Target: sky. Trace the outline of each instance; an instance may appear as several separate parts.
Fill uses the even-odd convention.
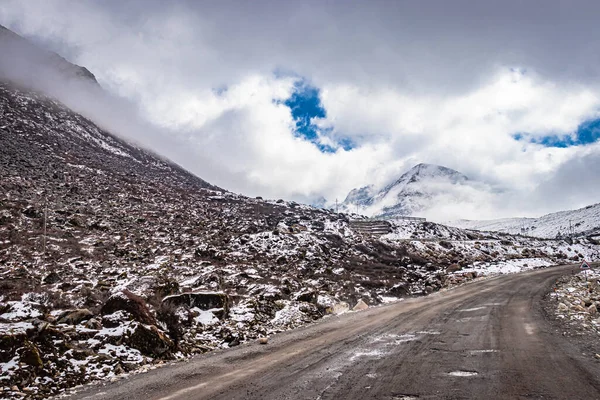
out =
[[[3,0],[0,4],[0,24],[92,71],[111,100],[100,105],[63,93],[65,100],[115,133],[157,151],[213,184],[241,194],[312,202],[324,196],[329,202],[342,201],[351,189],[371,184],[382,188],[417,163],[431,163],[453,168],[481,183],[481,190],[464,194],[468,204],[455,204],[434,215],[439,221],[460,218],[483,219],[517,216],[533,216],[600,203],[600,26],[596,21],[600,6],[596,1],[389,1],[182,1],[134,0],[127,1]]]

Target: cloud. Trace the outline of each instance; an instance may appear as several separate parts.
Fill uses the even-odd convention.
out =
[[[322,196],[343,199],[350,189],[368,184],[383,186],[420,161],[449,166],[485,183],[481,198],[472,193],[448,199],[445,214],[466,218],[537,214],[580,205],[583,197],[590,203],[600,201],[600,194],[587,193],[571,183],[568,195],[552,189],[553,185],[576,182],[583,176],[593,184],[594,176],[581,174],[587,164],[594,166],[600,154],[596,137],[576,142],[581,124],[600,118],[600,64],[597,38],[600,29],[594,18],[600,8],[595,2],[582,1],[567,7],[560,1],[501,2],[439,1],[411,2],[228,2],[162,1],[97,2],[60,0],[40,2],[4,1],[0,7],[0,23],[92,70],[109,95],[98,108],[91,99],[70,102],[118,134],[159,151],[211,183],[245,194],[308,200]],[[298,100],[314,99],[317,110],[297,112]],[[570,144],[563,147],[550,146],[549,136]],[[465,197],[477,199],[463,207]],[[297,89],[309,87],[308,94]]]

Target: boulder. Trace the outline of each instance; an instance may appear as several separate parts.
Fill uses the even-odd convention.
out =
[[[133,319],[139,322],[150,325],[156,325],[156,320],[146,305],[145,301],[140,297],[127,290],[124,290],[109,297],[109,298],[101,309],[101,314],[106,315],[114,313],[117,311],[126,311],[132,315]]]
[[[68,311],[62,314],[59,318],[57,322],[60,324],[69,324],[76,325],[85,320],[89,320],[94,315],[91,311],[87,309],[78,309],[74,310]]]
[[[598,311],[595,304],[591,304],[587,309],[588,313],[592,315],[596,315],[598,312]]]
[[[355,311],[361,311],[369,308],[368,304],[366,304],[361,298],[353,308],[352,310]]]
[[[191,308],[195,307],[202,310],[223,309],[227,315],[229,308],[229,299],[228,295],[222,292],[190,292],[168,296],[163,299],[163,302],[172,304],[176,306],[187,306]]]
[[[61,281],[62,280],[58,273],[57,273],[53,271],[53,272],[50,273],[43,278],[43,283],[46,284],[53,284]]]
[[[160,358],[169,357],[175,349],[175,344],[166,334],[158,329],[155,325],[147,326],[142,324],[138,324],[131,335],[127,340],[127,342],[131,347],[135,348],[145,355]]]
[[[99,330],[102,328],[102,324],[101,321],[95,318],[91,318],[85,323],[85,327],[89,329]]]
[[[28,341],[25,341],[25,346],[21,349],[20,360],[25,364],[35,368],[39,368],[43,367],[43,362],[41,357],[40,352],[36,345]]]
[[[567,305],[561,302],[558,304],[557,311],[560,312],[567,312],[569,308]]]
[[[313,303],[315,303],[317,299],[318,293],[313,290],[304,290],[299,293],[298,293],[294,296],[294,300],[299,301]]]
[[[448,272],[455,272],[460,270],[463,268],[460,265],[456,264],[452,264],[448,266],[446,270]]]
[[[340,302],[333,305],[326,310],[327,312],[328,313],[336,315],[342,314],[349,311],[349,307],[348,303],[344,302]]]

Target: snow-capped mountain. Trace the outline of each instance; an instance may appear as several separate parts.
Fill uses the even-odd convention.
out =
[[[579,209],[559,212],[548,214],[538,218],[511,218],[479,221],[477,220],[461,220],[448,222],[447,225],[468,229],[503,232],[514,234],[520,233],[531,236],[545,238],[551,238],[563,236],[577,235],[600,236],[600,203]]]
[[[343,210],[349,212],[357,212],[365,215],[386,218],[391,218],[399,216],[414,216],[436,207],[439,204],[445,204],[449,202],[454,202],[458,203],[469,200],[469,192],[477,190],[477,183],[472,181],[462,173],[443,166],[422,163],[415,166],[392,183],[379,190],[372,185],[352,190],[342,204]]]

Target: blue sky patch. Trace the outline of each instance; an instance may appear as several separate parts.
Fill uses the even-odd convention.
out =
[[[316,145],[320,151],[329,153],[334,152],[340,147],[347,151],[355,147],[349,138],[336,139],[331,136],[332,128],[322,129],[311,121],[315,118],[326,118],[327,114],[321,102],[319,89],[306,83],[304,80],[299,80],[295,85],[294,91],[290,97],[282,103],[290,108],[295,124],[295,135],[308,141]],[[324,137],[332,141],[332,145],[325,143],[321,139]]]
[[[600,119],[595,119],[580,124],[575,132],[571,135],[549,135],[537,137],[533,137],[526,133],[518,133],[513,135],[513,139],[520,141],[527,141],[531,143],[541,144],[546,147],[566,148],[573,146],[584,145],[594,143],[600,139]]]

